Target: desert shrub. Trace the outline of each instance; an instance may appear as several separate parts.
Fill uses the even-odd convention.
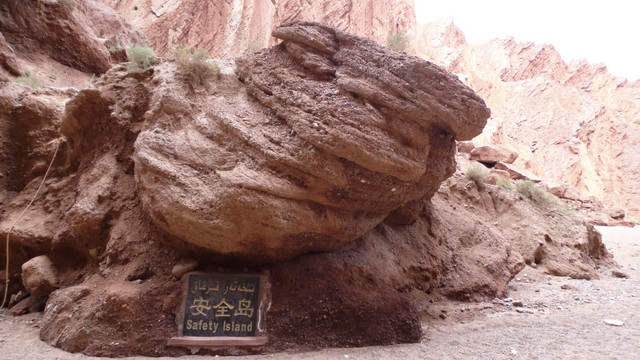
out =
[[[481,183],[483,182],[488,178],[489,174],[488,170],[484,166],[480,165],[473,165],[466,170],[465,175],[466,178],[473,181],[477,183]]]
[[[126,49],[121,45],[118,44],[116,45],[109,46],[108,50],[110,54],[113,54],[121,50]]]
[[[574,216],[578,214],[578,210],[570,206],[561,206],[556,210],[559,212],[565,215],[570,216]]]
[[[214,77],[219,78],[220,72],[218,65],[213,60],[209,59],[205,50],[200,49],[196,49],[192,47],[185,47],[184,45],[180,45],[175,52],[175,57],[179,70],[188,82],[194,85],[204,85],[208,79]]]
[[[254,41],[248,45],[246,53],[250,54],[253,53],[254,53],[262,49],[262,46],[258,40]]]
[[[146,71],[155,61],[155,53],[148,45],[144,44],[131,44],[127,49],[127,57],[130,63],[129,66],[129,70],[135,72],[142,71]]]
[[[28,86],[34,89],[39,88],[40,84],[37,79],[31,76],[31,72],[29,71],[25,71],[25,75],[17,78],[15,80],[17,83]]]
[[[73,0],[59,0],[59,4],[60,3],[67,7],[72,11],[74,11],[76,6],[76,2]]]
[[[514,187],[510,180],[506,177],[501,175],[501,176],[498,177],[496,181],[496,185],[507,189],[514,190]]]
[[[397,51],[401,51],[402,52],[406,51],[409,40],[407,35],[404,31],[400,30],[395,33],[391,31],[388,33],[387,42],[387,46]]]
[[[519,193],[528,198],[542,205],[550,205],[555,203],[555,197],[549,193],[545,190],[537,186],[533,181],[529,180],[520,180],[515,183],[515,188]]]

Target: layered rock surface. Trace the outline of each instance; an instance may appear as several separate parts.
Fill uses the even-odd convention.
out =
[[[105,42],[116,43],[132,42],[144,38],[143,34],[126,23],[108,7],[92,1],[62,2],[50,0],[38,2],[26,2],[15,0],[8,0],[0,4],[0,30],[9,44],[21,53],[41,52],[67,66],[89,73],[102,74],[110,68],[110,55]],[[14,60],[11,60],[11,52],[5,52],[4,66],[12,74],[16,75],[17,67]],[[0,40],[0,45],[5,41]]]
[[[285,41],[281,45],[238,60],[240,82],[234,79],[225,81],[213,95],[180,97],[174,78],[159,75],[160,83],[151,105],[150,116],[136,143],[136,178],[145,208],[157,224],[180,239],[220,253],[265,260],[287,259],[308,251],[332,250],[364,234],[405,203],[431,196],[454,169],[455,139],[469,139],[480,132],[489,113],[483,102],[454,76],[418,58],[391,51],[372,42],[321,24],[297,22],[281,26],[273,34]]]
[[[3,83],[0,93],[0,142],[6,151],[0,153],[0,238],[4,239],[11,224],[32,198],[58,145],[59,149],[39,197],[11,233],[10,294],[19,290],[22,263],[45,253],[51,261],[51,292],[41,324],[41,339],[65,350],[103,356],[188,354],[189,350],[167,346],[167,338],[177,335],[175,320],[181,297],[179,281],[171,275],[184,258],[203,272],[269,271],[273,296],[267,322],[269,342],[264,351],[335,346],[354,346],[417,341],[421,338],[421,315],[429,301],[447,297],[466,300],[507,296],[507,284],[526,262],[560,275],[587,277],[606,255],[597,238],[582,221],[532,206],[507,189],[477,188],[459,174],[436,192],[439,182],[453,171],[454,137],[466,140],[478,132],[488,112],[476,96],[451,75],[428,63],[381,48],[365,40],[316,24],[293,24],[278,33],[285,43],[238,61],[237,74],[230,64],[221,64],[222,79],[211,78],[203,87],[190,85],[175,64],[164,60],[145,72],[128,72],[126,64],[116,66],[83,90],[44,87],[35,90],[13,83]],[[316,221],[343,238],[296,235],[253,259],[272,260],[315,249],[336,247],[354,237],[362,235],[333,252],[307,254],[287,262],[263,266],[247,261],[241,266],[233,259],[184,240],[188,233],[209,240],[209,235],[200,229],[215,225],[219,218],[198,216],[218,207],[231,233],[256,226],[269,235],[286,233],[296,220],[301,228],[317,229]],[[155,194],[175,202],[195,227],[174,232],[162,214],[176,212],[158,203]],[[239,238],[259,240],[251,231],[241,231]],[[242,206],[220,208],[218,199]],[[0,267],[4,267],[4,247],[0,247]],[[495,220],[515,226],[497,226]],[[228,209],[237,215],[224,218]]]
[[[429,59],[455,73],[482,96],[492,110],[492,115],[482,135],[474,140],[478,145],[491,144],[502,144],[516,149],[520,155],[514,164],[544,178],[574,187],[584,196],[594,195],[611,208],[625,207],[632,216],[640,215],[640,179],[637,163],[637,155],[640,149],[640,81],[630,81],[610,75],[603,64],[590,65],[585,62],[565,63],[553,46],[528,43],[518,43],[511,38],[497,40],[484,44],[468,44],[460,30],[449,20],[420,26],[416,43],[416,51],[418,55]]]
[[[186,44],[208,50],[214,57],[232,58],[276,43],[270,33],[281,23],[296,20],[316,21],[334,26],[339,29],[384,43],[390,31],[395,32],[401,30],[412,34],[416,23],[413,2],[406,0],[377,1],[367,0],[306,1],[298,0],[246,0],[224,1],[170,0],[99,0],[121,13],[128,22],[141,29],[146,33],[152,46],[160,53],[165,53],[180,44]]]

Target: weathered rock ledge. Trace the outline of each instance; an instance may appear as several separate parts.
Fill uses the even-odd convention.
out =
[[[361,236],[406,203],[432,196],[441,182],[454,172],[455,139],[466,140],[480,133],[490,113],[483,101],[453,75],[424,60],[388,49],[373,42],[318,23],[294,22],[280,26],[273,34],[284,43],[237,60],[238,79],[226,78],[211,92],[201,95],[192,92],[182,97],[181,85],[174,76],[156,75],[156,84],[144,127],[135,144],[135,175],[144,207],[155,223],[174,236],[189,243],[223,254],[261,261],[286,260],[306,252],[333,250]]]

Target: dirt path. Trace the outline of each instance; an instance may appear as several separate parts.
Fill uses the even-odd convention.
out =
[[[316,352],[275,354],[255,357],[241,357],[236,359],[381,359],[553,359],[640,359],[640,227],[632,228],[600,228],[606,245],[621,266],[618,271],[628,275],[628,279],[612,276],[612,269],[601,269],[598,280],[587,281],[544,275],[529,267],[525,268],[510,285],[512,299],[503,299],[479,304],[446,302],[433,304],[425,312],[424,339],[417,344],[351,349],[330,349]],[[2,310],[0,314],[0,359],[97,359],[78,354],[71,354],[52,347],[38,339],[39,313],[14,318]],[[616,320],[624,322],[622,326],[607,325],[604,320]],[[200,356],[188,356],[183,359],[202,359]],[[131,359],[151,359],[139,357]]]

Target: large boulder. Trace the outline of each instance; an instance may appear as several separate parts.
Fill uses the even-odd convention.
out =
[[[518,153],[514,150],[505,146],[499,145],[487,145],[474,148],[470,153],[469,159],[472,160],[487,164],[491,163],[495,163],[499,161],[509,164],[511,164],[518,158]]]
[[[237,77],[228,76],[211,92],[181,96],[183,84],[177,81],[171,68],[156,76],[157,85],[145,126],[137,139],[134,157],[136,180],[144,206],[154,222],[172,235],[189,243],[224,254],[265,261],[289,259],[306,252],[333,250],[361,236],[405,203],[433,195],[441,182],[454,172],[455,140],[469,140],[481,131],[490,113],[484,102],[455,76],[424,60],[380,46],[376,43],[318,23],[294,22],[279,27],[273,34],[284,42],[275,47],[237,60]]]
[[[508,164],[500,161],[494,165],[494,169],[501,170],[508,172],[511,178],[515,180],[528,180],[536,182],[542,181],[542,179],[538,177],[534,174],[528,171],[518,167],[512,164]]]

